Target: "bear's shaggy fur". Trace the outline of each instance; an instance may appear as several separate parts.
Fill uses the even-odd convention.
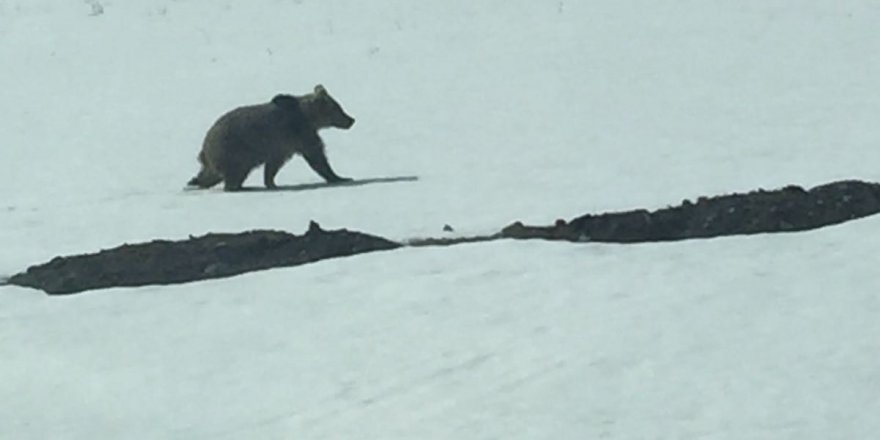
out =
[[[276,188],[275,177],[282,166],[295,154],[301,154],[313,170],[328,182],[337,182],[351,180],[337,175],[329,165],[318,130],[330,127],[349,129],[355,122],[330,95],[322,85],[316,85],[313,93],[303,96],[277,95],[268,103],[240,107],[230,111],[219,118],[207,132],[198,159],[202,166],[198,174],[189,181],[188,185],[206,189],[223,181],[225,191],[240,190],[249,173],[258,166],[264,165],[264,183],[267,188]]]

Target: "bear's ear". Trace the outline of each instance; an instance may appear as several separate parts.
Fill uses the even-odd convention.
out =
[[[328,93],[327,92],[323,85],[319,84],[317,85],[316,85],[314,89],[314,93],[318,95],[325,95]]]

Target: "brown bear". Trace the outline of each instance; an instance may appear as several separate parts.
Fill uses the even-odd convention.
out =
[[[329,165],[318,130],[329,127],[349,129],[355,122],[330,95],[323,86],[317,85],[312,93],[303,96],[277,95],[268,103],[240,107],[232,110],[221,116],[207,132],[198,159],[202,166],[198,174],[189,181],[188,185],[200,188],[209,188],[223,181],[226,192],[240,190],[249,173],[256,167],[264,164],[264,183],[267,188],[276,188],[274,178],[284,163],[297,153],[301,154],[313,170],[328,182],[332,183],[352,180],[337,175]]]

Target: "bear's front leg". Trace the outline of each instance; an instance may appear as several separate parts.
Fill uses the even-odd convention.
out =
[[[317,150],[313,151],[303,152],[303,156],[312,169],[329,183],[335,183],[351,181],[354,179],[339,176],[331,168],[325,154],[322,150]]]

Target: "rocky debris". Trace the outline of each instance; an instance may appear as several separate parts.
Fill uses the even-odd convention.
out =
[[[30,267],[24,272],[13,276],[8,280],[9,284],[40,289],[50,294],[68,294],[109,287],[173,284],[213,278],[227,277],[256,270],[299,265],[324,259],[397,248],[402,245],[379,237],[343,229],[326,231],[312,221],[307,232],[299,236],[280,231],[258,230],[240,233],[210,234],[179,241],[155,240],[147,243],[129,244],[91,254],[57,257],[47,263]]]
[[[772,191],[757,190],[750,193],[698,198],[696,202],[685,200],[681,205],[652,211],[642,209],[623,212],[584,215],[568,221],[559,218],[552,226],[527,226],[517,221],[494,235],[413,239],[400,243],[363,233],[344,230],[325,231],[312,221],[308,230],[302,237],[279,231],[252,231],[235,234],[211,234],[180,241],[156,240],[148,243],[130,244],[92,254],[56,258],[0,282],[41,289],[51,294],[66,294],[108,287],[182,283],[204,279],[226,277],[251,271],[298,265],[325,259],[408,246],[442,246],[489,241],[506,238],[523,239],[535,238],[579,242],[635,243],[775,232],[787,232],[813,229],[871,215],[880,212],[880,184],[850,180],[831,183],[806,190],[795,185]],[[448,234],[453,229],[444,227]]]
[[[567,221],[559,220],[552,226],[527,226],[517,222],[503,229],[501,235],[508,238],[537,238],[555,240],[628,243],[662,241],[774,232],[787,232],[814,229],[880,213],[880,184],[849,180],[830,183],[806,190],[795,185],[772,191],[759,190],[743,194],[735,194],[713,197],[700,197],[695,203],[685,200],[681,205],[652,211],[644,209],[594,215],[589,214]]]

